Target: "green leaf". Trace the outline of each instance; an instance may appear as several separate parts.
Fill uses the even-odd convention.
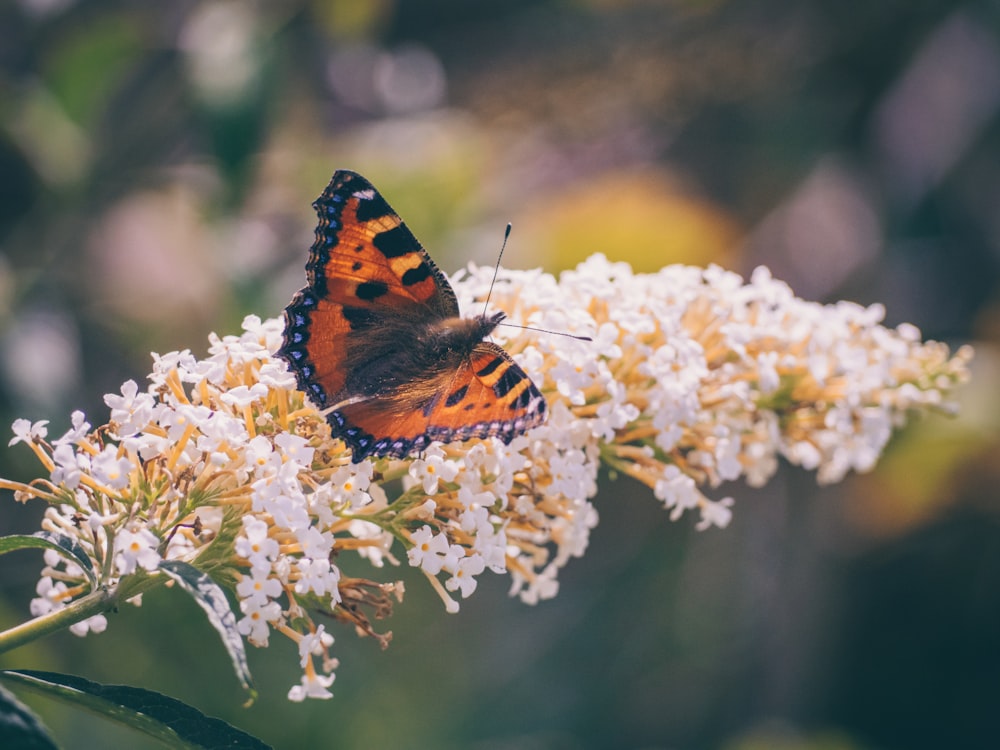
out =
[[[97,581],[92,562],[85,550],[73,538],[60,534],[40,531],[30,535],[11,535],[0,538],[0,554],[20,549],[33,548],[51,549],[68,558],[82,568],[92,587],[96,589]]]
[[[41,694],[89,711],[140,731],[163,742],[172,748],[224,748],[228,750],[266,750],[269,746],[225,722],[208,716],[180,701],[153,691],[121,685],[102,685],[76,676],[32,670],[0,670],[0,677],[30,688]]]
[[[190,594],[206,613],[211,623],[219,633],[225,647],[229,654],[238,679],[252,697],[256,697],[256,693],[249,670],[243,639],[237,628],[237,621],[223,590],[209,576],[188,563],[174,560],[160,562],[159,569],[176,581],[182,588]]]
[[[18,748],[22,750],[57,750],[57,746],[40,720],[28,707],[23,704],[11,693],[0,685],[0,746],[7,748]]]

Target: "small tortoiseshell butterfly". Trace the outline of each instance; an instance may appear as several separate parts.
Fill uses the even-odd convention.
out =
[[[470,318],[460,317],[456,296],[448,281],[397,214],[366,179],[351,171],[338,171],[313,205],[320,217],[307,266],[307,283],[286,307],[283,345],[276,354],[288,362],[300,388],[325,414],[334,436],[344,439],[356,464],[371,455],[403,457],[437,440],[444,442],[496,436],[506,443],[545,420],[546,400],[525,373],[499,345],[482,340],[507,316],[502,312]]]

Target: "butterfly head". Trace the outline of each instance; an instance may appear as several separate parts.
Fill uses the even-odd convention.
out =
[[[484,314],[474,319],[478,323],[482,333],[480,338],[484,338],[491,333],[499,325],[507,318],[506,313],[500,311],[488,316]]]
[[[425,347],[438,353],[434,356],[441,356],[445,352],[454,352],[466,355],[471,353],[477,344],[487,337],[506,317],[505,313],[499,312],[488,316],[484,315],[473,317],[457,317],[442,319],[426,326]]]

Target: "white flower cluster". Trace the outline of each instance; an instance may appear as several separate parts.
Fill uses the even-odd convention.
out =
[[[302,598],[312,597],[330,611],[340,602],[340,571],[333,563],[335,509],[361,506],[371,501],[365,490],[371,477],[371,466],[343,467],[330,481],[308,487],[299,474],[312,468],[315,450],[307,438],[277,426],[275,415],[288,409],[278,396],[294,389],[294,379],[271,353],[280,343],[283,328],[279,320],[261,321],[251,315],[244,323],[245,333],[239,337],[212,338],[208,357],[199,361],[188,350],[156,356],[147,392],[128,380],[119,393],[104,397],[112,415],[106,429],[92,432],[81,413],[73,413],[73,429],[50,445],[51,458],[44,449],[45,425],[18,420],[12,442],[28,442],[50,468],[51,495],[43,529],[74,539],[102,571],[109,555],[113,558],[113,574],[101,583],[111,587],[140,568],[152,574],[163,560],[205,561],[212,540],[234,535],[232,550],[238,572],[236,589],[243,615],[237,627],[254,645],[266,646],[271,628],[284,625],[290,613],[279,601],[287,589]],[[83,578],[81,569],[49,550],[46,569],[31,609],[36,616],[68,603],[66,581]],[[103,629],[103,619],[90,618],[90,629]],[[317,696],[321,682],[312,681],[310,695]],[[311,505],[323,500],[319,513],[311,513]]]
[[[74,540],[94,562],[101,586],[114,587],[130,576],[154,576],[162,560],[182,560],[233,586],[242,614],[236,627],[252,643],[263,647],[275,630],[297,641],[305,675],[288,697],[329,697],[336,660],[328,655],[333,639],[309,614],[321,611],[378,638],[370,621],[387,615],[402,586],[342,576],[334,560],[350,551],[367,558],[375,570],[398,561],[392,547],[401,542],[409,563],[423,571],[451,612],[476,589],[478,576],[488,570],[512,575],[512,592],[528,603],[556,595],[559,569],[585,551],[598,515],[591,504],[601,464],[646,483],[676,518],[695,508],[701,528],[728,524],[732,500],[707,498],[703,490],[740,477],[760,485],[775,472],[779,456],[817,471],[821,481],[838,481],[848,470],[868,470],[909,409],[942,406],[946,392],[964,379],[970,350],[950,357],[945,346],[922,343],[912,327],[889,330],[879,325],[881,309],[807,304],[760,269],[748,283],[718,268],[669,267],[655,275],[634,275],[629,267],[595,256],[558,280],[545,273],[501,271],[491,298],[512,322],[546,330],[519,332],[504,343],[548,398],[549,421],[505,445],[495,440],[431,446],[416,458],[352,462],[343,442],[331,438],[324,417],[305,401],[283,363],[271,355],[281,344],[282,322],[247,317],[242,336],[211,337],[208,357],[199,360],[189,350],[156,356],[146,391],[131,381],[105,400],[111,411],[109,423],[95,430],[76,412],[69,432],[49,444],[45,424],[17,420],[12,441],[29,444],[48,471],[48,477],[26,485],[0,480],[20,498],[48,500],[44,529]],[[41,616],[67,604],[90,588],[82,569],[49,551],[32,613]],[[488,293],[493,269],[470,269],[454,281],[463,310],[476,310]],[[104,629],[100,614],[74,626],[75,632]],[[584,342],[545,331],[590,336]]]
[[[902,425],[910,409],[947,408],[946,394],[967,378],[972,349],[964,346],[952,357],[944,344],[921,341],[918,329],[908,324],[891,330],[881,325],[885,309],[844,302],[828,306],[802,300],[761,266],[747,283],[737,274],[715,267],[669,266],[654,274],[634,274],[629,266],[596,255],[558,279],[537,271],[502,273],[492,293],[493,302],[516,322],[549,331],[592,336],[592,343],[551,334],[518,335],[506,344],[549,397],[551,414],[547,423],[531,432],[526,470],[551,503],[552,496],[563,498],[565,528],[551,536],[563,540],[552,564],[557,567],[569,556],[581,554],[596,516],[585,500],[595,495],[598,466],[603,462],[646,483],[677,519],[688,509],[700,512],[699,529],[729,523],[732,498],[710,499],[701,489],[741,478],[756,487],[765,483],[778,468],[778,456],[816,472],[821,483],[840,481],[849,470],[870,471],[895,428]],[[464,308],[471,309],[488,294],[493,270],[470,268],[455,286]],[[527,581],[528,600],[552,590],[551,574]]]

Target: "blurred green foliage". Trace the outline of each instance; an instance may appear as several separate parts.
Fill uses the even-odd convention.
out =
[[[420,577],[401,569],[408,596],[389,625],[396,635],[389,651],[337,630],[338,674],[333,702],[296,705],[283,696],[298,674],[288,643],[250,654],[262,699],[249,710],[211,630],[187,597],[163,591],[111,618],[108,633],[80,641],[67,633],[3,657],[3,666],[54,670],[160,690],[245,729],[277,747],[516,748],[778,748],[847,750],[993,746],[1000,729],[1000,571],[995,472],[999,420],[992,368],[998,335],[997,264],[1000,254],[1000,6],[990,0],[685,2],[681,0],[431,0],[132,3],[91,0],[15,0],[0,8],[0,421],[47,418],[59,434],[76,407],[101,420],[102,395],[147,372],[150,351],[205,347],[207,332],[234,333],[244,314],[277,315],[301,281],[314,218],[309,206],[336,167],[357,169],[377,184],[446,270],[494,260],[507,220],[515,225],[505,263],[560,270],[597,251],[647,270],[674,262],[719,263],[745,271],[763,262],[804,297],[886,303],[889,323],[913,321],[929,336],[977,343],[981,372],[958,421],[931,420],[893,445],[883,472],[819,490],[812,477],[789,469],[762,491],[737,487],[735,524],[725,532],[694,533],[687,521],[673,525],[647,494],[623,480],[604,482],[596,505],[603,516],[586,557],[568,566],[558,598],[531,609],[505,597],[500,580],[487,580],[457,616],[447,616]],[[26,554],[1,561],[0,628],[24,619],[41,560]],[[135,745],[92,721],[37,704],[66,748]],[[3,499],[0,532],[32,532],[42,510]],[[35,469],[26,450],[0,451],[0,474],[26,480]]]

